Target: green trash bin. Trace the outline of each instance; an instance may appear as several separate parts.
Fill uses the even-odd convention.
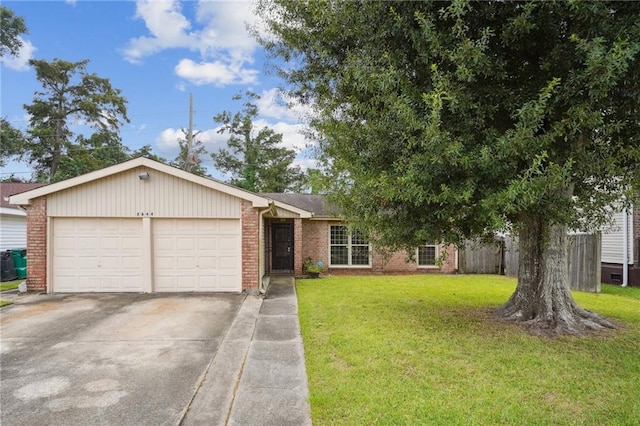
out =
[[[11,250],[13,258],[14,265],[18,279],[25,279],[27,275],[27,253],[26,249],[22,248],[14,249]]]

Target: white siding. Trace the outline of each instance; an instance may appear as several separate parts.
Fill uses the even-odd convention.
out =
[[[16,216],[2,215],[0,218],[0,251],[18,248],[26,248],[26,217],[22,216]]]
[[[239,198],[154,170],[140,167],[49,195],[47,201],[48,215],[54,217],[133,217],[178,218],[200,217],[205,218],[241,218],[241,202]],[[137,175],[146,170],[149,174],[149,180],[140,180]]]
[[[284,209],[280,207],[276,207],[277,215],[274,217],[281,218],[299,218],[300,214]]]
[[[614,220],[611,226],[605,228],[602,232],[602,251],[601,262],[606,263],[623,264],[623,232],[622,228],[623,222],[623,212],[614,213]],[[634,251],[633,218],[633,211],[628,212],[628,263],[632,265],[634,257]]]

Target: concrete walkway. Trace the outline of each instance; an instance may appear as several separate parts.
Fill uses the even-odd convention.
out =
[[[206,371],[201,378],[199,386],[189,407],[185,412],[181,425],[257,425],[292,426],[311,425],[308,389],[303,345],[299,327],[297,301],[293,277],[273,277],[264,300],[259,297],[247,296],[239,312]]]

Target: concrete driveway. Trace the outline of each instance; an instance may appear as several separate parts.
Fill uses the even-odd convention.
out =
[[[220,344],[245,299],[243,295],[197,295],[86,294],[82,295],[39,295],[0,310],[1,388],[1,425],[84,425],[88,424],[147,425],[176,424],[180,422]]]

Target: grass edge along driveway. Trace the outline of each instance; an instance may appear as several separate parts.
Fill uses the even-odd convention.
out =
[[[21,283],[25,280],[24,279],[21,279],[17,280],[5,282],[0,283],[0,292],[10,290],[17,289],[20,283]],[[8,300],[4,300],[0,298],[0,307],[9,305],[13,304],[13,301]]]
[[[485,424],[585,425],[598,424],[633,425],[640,419],[640,379],[640,289],[614,289],[604,285],[603,294],[573,293],[581,306],[612,318],[620,327],[618,331],[599,337],[546,339],[530,335],[518,325],[493,321],[491,311],[507,300],[515,288],[516,279],[487,275],[413,275],[409,276],[331,277],[316,280],[297,280],[299,315],[304,343],[313,421],[314,425],[342,424],[346,425]]]

